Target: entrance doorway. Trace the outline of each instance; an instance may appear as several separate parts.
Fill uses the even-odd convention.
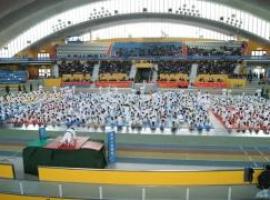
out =
[[[265,74],[265,69],[264,68],[260,66],[256,66],[253,70],[253,72],[252,70],[253,74],[257,79],[262,80],[264,78]]]
[[[145,82],[143,81],[150,82],[152,79],[152,69],[150,68],[138,68],[137,71],[135,81],[136,83],[140,83]]]

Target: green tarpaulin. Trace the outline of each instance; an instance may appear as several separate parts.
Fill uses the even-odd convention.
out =
[[[82,168],[93,168],[102,169],[106,167],[105,149],[104,147],[99,151],[92,150],[90,149],[68,150],[53,149],[49,149],[42,147],[30,146],[23,149],[23,155],[24,171],[29,174],[38,175],[38,166],[52,166],[59,167]]]

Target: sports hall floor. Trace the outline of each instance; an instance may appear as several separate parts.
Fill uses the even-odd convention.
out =
[[[270,162],[270,137],[247,137],[227,135],[228,136],[190,135],[161,135],[123,134],[119,134],[117,148],[118,163],[110,168],[131,169],[195,169],[201,168],[206,169],[230,168],[235,167],[239,168],[248,167],[261,167]],[[28,131],[1,129],[0,134],[0,160],[7,160],[14,162],[18,176],[22,178],[22,159],[21,157],[23,148],[33,141],[38,139],[38,135],[37,131]],[[86,135],[93,139],[105,139],[105,134],[99,133],[79,133],[81,136]],[[49,137],[55,138],[63,132],[49,132]]]
[[[195,136],[179,135],[157,135],[119,134],[117,139],[118,141],[118,162],[113,166],[109,166],[109,168],[132,170],[208,170],[242,168],[249,166],[254,167],[261,167],[270,160],[270,138],[256,137],[215,136],[199,135]],[[0,160],[14,162],[17,178],[20,182],[21,179],[34,181],[38,178],[23,174],[23,164],[21,154],[23,148],[34,140],[38,139],[38,135],[36,131],[29,131],[1,129],[0,134]],[[187,187],[145,187],[146,199],[167,200],[182,199],[186,199]],[[142,199],[142,187],[130,186],[103,186],[103,199]],[[199,186],[190,188],[190,199],[195,200],[216,200],[227,199],[228,191],[228,186],[217,186],[213,187]],[[65,197],[74,197],[99,199],[99,195],[98,190],[99,186],[95,185],[71,184],[63,184],[63,190]],[[254,185],[247,185],[245,186],[235,186],[231,187],[233,193],[233,199],[242,200],[252,200],[258,191]],[[29,181],[27,190],[39,194],[46,194],[48,193],[58,195],[58,192],[51,185],[47,185],[43,183],[41,187],[39,182],[30,183]],[[93,139],[104,139],[106,134],[98,133],[78,133],[81,135],[88,135]],[[60,132],[49,132],[49,136],[53,138],[62,133]],[[0,181],[1,190],[5,190],[6,185]],[[17,185],[12,186],[17,188]]]

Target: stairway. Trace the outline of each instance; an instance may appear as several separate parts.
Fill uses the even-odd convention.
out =
[[[99,80],[99,75],[100,63],[96,64],[95,63],[94,68],[92,74],[92,81],[94,82]]]
[[[143,94],[151,94],[157,91],[158,89],[157,83],[151,82],[153,83],[149,83],[143,82],[145,83],[133,83],[132,88],[137,91],[140,91],[142,95]]]
[[[198,70],[198,65],[199,64],[195,63],[193,64],[192,65],[191,70],[189,78],[189,82],[192,83],[194,83],[196,81]]]
[[[129,79],[132,80],[134,80],[136,76],[137,72],[137,67],[134,65],[132,65],[129,75]]]
[[[260,80],[256,79],[254,81],[254,78],[251,82],[247,81],[247,87],[246,85],[247,88],[258,89],[259,86],[260,88],[259,81]]]
[[[156,82],[158,79],[158,66],[156,63],[153,68],[152,75],[152,82]]]
[[[255,94],[257,89],[262,89],[263,87],[263,85],[259,85],[259,80],[257,79],[254,80],[254,78],[251,82],[247,81],[247,86],[246,84],[245,90],[252,94]]]

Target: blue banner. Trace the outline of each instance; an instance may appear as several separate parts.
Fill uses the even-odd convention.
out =
[[[27,71],[12,71],[4,70],[0,70],[0,83],[22,83],[26,82],[28,78],[28,74]]]
[[[108,160],[109,164],[112,164],[116,162],[116,133],[113,131],[109,132],[107,134],[107,140],[108,144],[107,142],[108,148],[107,146],[108,150]]]
[[[39,128],[39,139],[42,140],[46,140],[48,137],[46,129],[43,127],[41,128]]]

